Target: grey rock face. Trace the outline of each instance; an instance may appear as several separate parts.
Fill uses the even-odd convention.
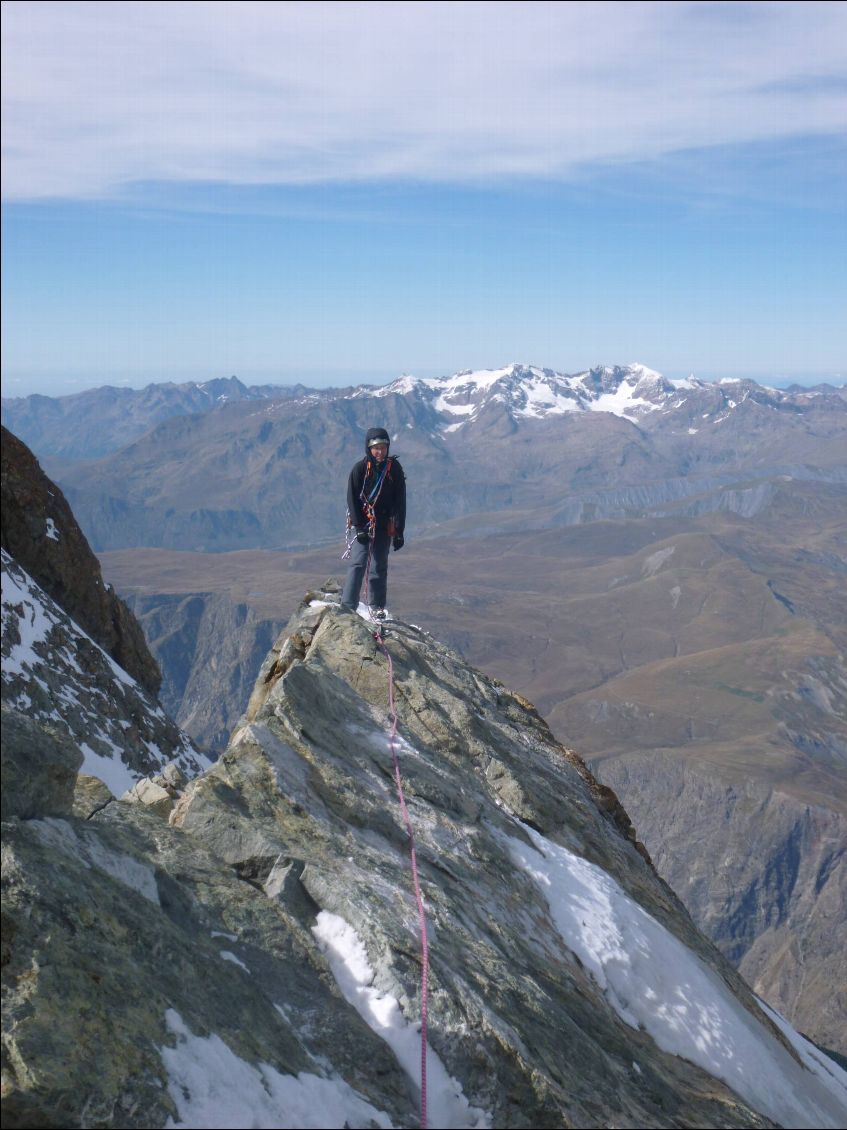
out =
[[[73,809],[73,815],[83,820],[87,820],[114,801],[114,797],[111,791],[103,781],[96,777],[80,773],[77,777],[74,790]]]
[[[3,788],[0,800],[3,821],[15,817],[26,819],[38,816],[66,816],[72,811],[77,772],[84,759],[75,744],[57,728],[42,724],[20,712],[3,705],[1,735]]]
[[[163,792],[182,790],[168,821],[143,804],[97,803],[88,786],[77,788],[77,817],[9,821],[4,827],[4,1112],[11,1126],[416,1125],[417,1113],[416,1032],[422,1001],[418,922],[410,887],[407,836],[396,798],[388,730],[388,664],[368,625],[323,603],[305,603],[266,659],[245,715],[221,761],[187,784],[171,769],[152,781]],[[837,1125],[847,1107],[801,1063],[730,966],[700,933],[648,860],[612,791],[598,785],[577,756],[557,743],[529,703],[473,669],[418,628],[393,622],[388,628],[399,722],[399,757],[416,843],[430,947],[429,1030],[431,1126],[771,1126],[776,1108],[744,1060],[750,1047],[793,1125]],[[676,1021],[684,1032],[689,1008],[698,1019],[685,1048],[656,1034],[668,982],[685,1001]],[[631,969],[645,965],[655,972],[655,1016],[640,991],[625,1000]],[[685,964],[700,989],[657,965],[653,945]],[[617,912],[623,915],[614,953],[603,953],[599,939]],[[554,890],[570,891],[573,933],[565,935]],[[555,858],[566,866],[546,883],[538,875]]]
[[[174,797],[168,789],[148,778],[143,778],[134,784],[121,798],[128,803],[137,803],[145,806],[150,810],[167,819],[174,807]]]
[[[431,1044],[458,1077],[471,1104],[490,1111],[494,1126],[640,1124],[734,1124],[758,1117],[715,1091],[708,1101],[686,1068],[625,1028],[577,962],[559,958],[543,905],[516,886],[507,841],[529,826],[564,843],[614,876],[620,886],[715,968],[754,1012],[757,1007],[735,972],[708,947],[637,846],[628,819],[610,790],[600,788],[576,756],[560,746],[528,703],[466,666],[458,657],[415,628],[393,624],[390,639],[401,723],[403,772],[416,835],[432,951]],[[392,993],[413,1016],[420,1010],[414,907],[409,894],[405,834],[392,792],[392,763],[385,738],[387,686],[385,663],[363,621],[319,607],[305,608],[269,654],[247,712],[223,758],[188,789],[172,820],[267,891],[283,891],[349,923],[364,943],[379,990]],[[649,1063],[650,1085],[632,1084],[631,1059]]]
[[[343,1074],[362,1096],[373,1095],[398,1124],[410,1124],[412,1115],[401,1071],[385,1061],[378,1040],[341,997],[306,925],[279,900],[271,899],[190,838],[166,828],[156,816],[138,807],[112,803],[90,821],[15,821],[4,827],[4,1125],[55,1127],[154,1127],[180,1118],[163,1057],[180,1041],[175,1030],[184,1024],[196,1038],[219,1037],[234,1057],[284,1074],[322,1079],[333,1071]],[[366,1066],[382,1057],[378,1073]]]
[[[29,717],[31,726],[45,726],[69,736],[76,751],[84,754],[83,772],[101,777],[113,792],[122,793],[139,777],[161,770],[168,761],[177,760],[193,775],[206,763],[154,699],[123,670],[46,595],[27,573],[3,551],[2,659],[2,702]],[[25,757],[33,741],[28,737],[17,757]]]

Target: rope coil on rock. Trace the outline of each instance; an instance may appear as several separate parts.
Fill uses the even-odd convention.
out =
[[[395,704],[393,660],[378,629],[373,635],[377,645],[386,657],[388,665],[388,695],[391,724],[389,741],[399,802],[408,837],[414,890],[418,913],[421,944],[421,1106],[420,1127],[424,1130],[427,1126],[427,1026],[429,961],[425,914],[418,873],[415,842],[412,825],[405,799],[396,745],[398,721]]]

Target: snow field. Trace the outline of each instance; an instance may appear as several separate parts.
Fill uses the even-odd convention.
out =
[[[535,881],[547,899],[552,920],[567,947],[578,956],[622,1020],[647,1032],[663,1051],[688,1059],[728,1085],[750,1105],[782,1126],[796,1128],[838,1128],[847,1124],[847,1074],[810,1045],[780,1018],[779,1022],[805,1066],[801,1066],[699,958],[635,902],[605,871],[525,826],[534,846],[506,836],[512,860]]]
[[[79,746],[84,758],[80,773],[100,779],[115,797],[120,797],[138,782],[139,775],[131,770],[121,759],[120,750],[107,736],[98,730],[96,736],[110,745],[115,753],[110,757],[97,753],[84,741]]]

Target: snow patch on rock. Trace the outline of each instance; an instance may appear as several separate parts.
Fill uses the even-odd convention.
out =
[[[364,944],[355,929],[341,917],[326,911],[320,911],[312,931],[328,959],[335,979],[344,996],[356,1009],[371,1029],[388,1044],[403,1069],[415,1085],[420,1085],[420,1027],[405,1020],[396,997],[379,992],[373,985],[375,974],[369,963]],[[449,1075],[442,1061],[427,1044],[428,1116],[431,1125],[443,1128],[471,1128],[483,1130],[491,1125],[490,1116],[478,1108],[470,1106],[459,1082]]]
[[[330,1126],[366,1127],[375,1124],[388,1130],[392,1123],[387,1114],[373,1107],[336,1074],[325,1077],[303,1072],[296,1076],[283,1074],[265,1062],[252,1066],[236,1055],[220,1037],[213,1033],[207,1037],[195,1036],[176,1010],[168,1009],[165,1016],[167,1028],[176,1040],[175,1046],[158,1049],[168,1074],[168,1090],[177,1108],[180,1121],[168,1120],[166,1127],[217,1128],[248,1126],[260,1130],[280,1128],[310,1130]]]
[[[835,1064],[806,1052],[802,1067],[773,1035],[738,1000],[716,974],[687,947],[626,894],[613,878],[600,868],[526,826],[533,848],[515,838],[508,840],[511,857],[541,888],[563,942],[576,954],[619,1015],[631,1027],[645,1029],[662,1050],[686,1058],[723,1081],[755,1108],[785,1127],[816,1128],[843,1126],[847,1115],[847,1074]],[[807,1042],[792,1031],[790,1040],[798,1047]]]

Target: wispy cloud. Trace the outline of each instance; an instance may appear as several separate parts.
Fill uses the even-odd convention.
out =
[[[108,197],[137,182],[212,182],[249,185],[371,181],[482,182],[515,178],[568,177],[589,167],[653,160],[686,150],[841,133],[847,120],[847,9],[839,3],[373,3],[31,3],[17,0],[3,5],[4,196],[8,199]]]

